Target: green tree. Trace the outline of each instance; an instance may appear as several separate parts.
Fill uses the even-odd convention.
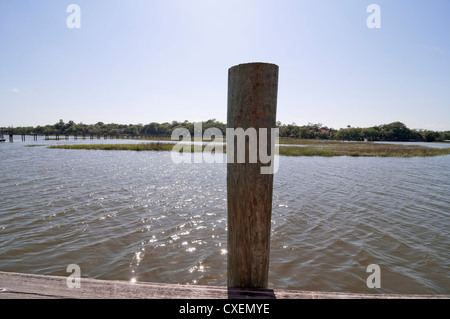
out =
[[[422,133],[422,135],[423,139],[427,142],[429,142],[442,141],[441,136],[439,132],[431,131],[426,131]]]
[[[406,125],[400,122],[393,122],[393,123],[382,125],[380,127],[381,136],[386,140],[397,141],[405,141],[417,139],[419,138],[418,134],[406,127]]]
[[[54,133],[63,133],[65,126],[65,124],[63,120],[61,119],[60,118],[59,122],[54,125]]]
[[[364,137],[363,136],[362,129],[358,128],[354,128],[350,127],[351,128],[345,128],[347,129],[342,128],[335,134],[336,138],[342,140],[348,140],[359,141],[363,140]]]
[[[366,128],[362,129],[362,134],[364,139],[369,141],[373,141],[380,140],[382,135],[379,127],[368,127],[370,128]]]

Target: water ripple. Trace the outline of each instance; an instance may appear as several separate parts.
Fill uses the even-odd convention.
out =
[[[42,147],[26,148],[20,143],[5,143],[0,154],[3,173],[0,185],[0,270],[65,276],[66,266],[73,263],[80,265],[83,276],[94,278],[150,281],[172,283],[226,285],[226,164],[172,164],[169,153],[53,150]],[[275,175],[272,226],[271,256],[269,279],[270,287],[298,289],[373,293],[366,285],[368,264],[379,263],[382,273],[382,288],[377,292],[394,293],[449,293],[450,219],[450,156],[431,158],[356,158],[346,157],[326,158],[280,157],[280,171]]]

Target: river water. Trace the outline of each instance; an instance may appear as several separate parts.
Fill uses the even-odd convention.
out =
[[[170,152],[98,151],[49,149],[44,146],[24,147],[28,145],[48,145],[70,143],[112,143],[108,140],[32,141],[21,142],[16,136],[14,143],[0,143],[0,271],[68,276],[66,269],[69,264],[80,265],[81,277],[188,284],[226,285],[227,232],[226,191],[226,164],[174,164]],[[269,280],[269,288],[371,293],[450,294],[450,155],[424,158],[310,157],[280,157],[280,166],[274,180],[274,189]],[[380,266],[381,288],[368,289],[366,281],[371,273],[365,272],[371,263]],[[114,143],[136,143],[140,141],[115,140]]]

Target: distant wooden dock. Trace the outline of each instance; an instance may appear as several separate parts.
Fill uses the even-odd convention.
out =
[[[220,286],[208,286],[186,285],[139,282],[104,280],[81,278],[80,288],[68,288],[67,277],[4,272],[0,272],[0,299],[450,299],[450,295],[420,295],[376,294],[366,294],[331,292],[319,292],[295,290],[269,289],[253,289],[231,288]]]

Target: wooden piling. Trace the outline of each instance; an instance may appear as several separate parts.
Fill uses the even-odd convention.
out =
[[[272,200],[273,188],[273,174],[261,174],[259,156],[256,163],[250,163],[249,148],[249,142],[245,143],[246,158],[245,163],[237,163],[236,159],[238,143],[233,142],[235,159],[227,161],[228,248],[227,270],[228,274],[228,287],[267,288],[268,284]],[[270,134],[271,130],[276,124],[276,114],[278,83],[278,65],[263,63],[250,63],[235,66],[229,69],[228,78],[228,101],[227,128],[240,129],[246,130],[253,127],[258,133],[260,128],[267,128],[268,134],[267,141],[271,141]],[[231,136],[227,135],[227,154],[229,143]],[[269,144],[267,154],[272,151]],[[256,145],[259,145],[260,134]]]

